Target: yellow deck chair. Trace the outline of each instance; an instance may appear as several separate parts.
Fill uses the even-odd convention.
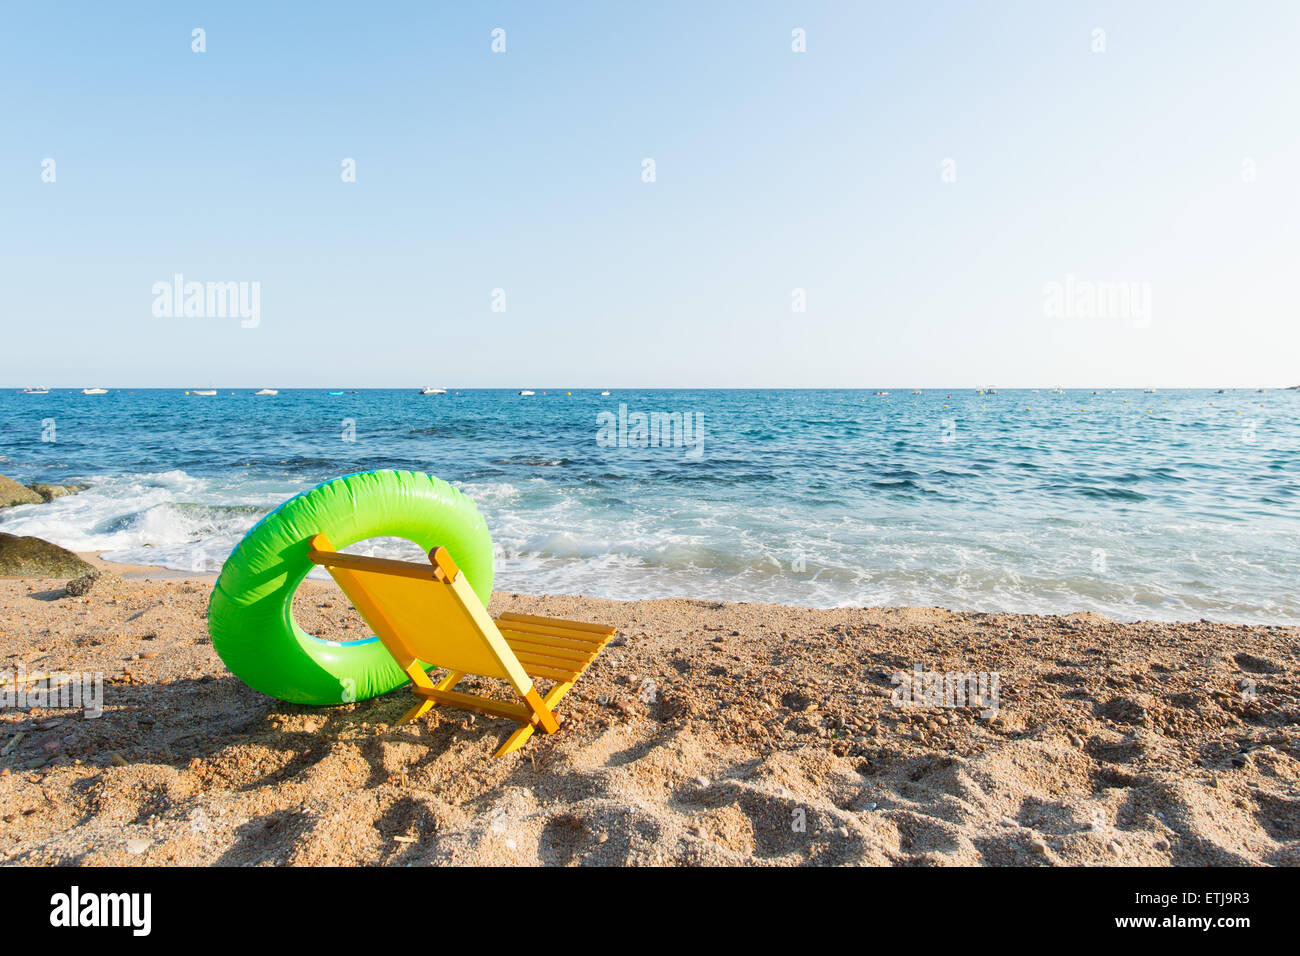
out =
[[[615,634],[615,627],[510,613],[493,621],[446,549],[438,546],[429,553],[430,565],[346,554],[336,551],[326,535],[316,534],[311,541],[310,561],[325,567],[411,681],[419,701],[401,720],[415,720],[438,702],[518,721],[521,725],[495,753],[499,757],[520,748],[538,727],[551,734],[560,728],[554,708]],[[524,703],[507,702],[455,691],[454,686],[471,673],[507,681]],[[435,685],[424,668],[433,663],[450,672]],[[533,677],[554,682],[544,697],[538,694]]]

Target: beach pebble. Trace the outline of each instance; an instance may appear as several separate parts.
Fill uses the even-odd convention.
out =
[[[711,781],[706,776],[696,776],[695,781],[698,787],[704,788],[709,786]]]
[[[1035,854],[1042,855],[1047,854],[1049,848],[1045,841],[1039,839],[1035,839],[1030,842],[1030,848]]]
[[[71,597],[81,597],[97,589],[101,589],[107,586],[115,586],[120,583],[116,575],[96,568],[79,577],[74,578],[65,585],[65,595]]]
[[[147,851],[151,845],[151,840],[143,838],[132,838],[126,842],[126,848],[128,852],[134,855],[140,855]]]

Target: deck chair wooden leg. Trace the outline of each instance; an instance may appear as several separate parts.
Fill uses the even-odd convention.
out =
[[[451,671],[448,675],[436,684],[433,688],[439,691],[444,691],[451,690],[466,674],[460,671]]]
[[[540,722],[530,722],[520,726],[495,753],[494,757],[500,757],[521,748],[537,729]],[[552,710],[569,690],[573,686],[572,681],[555,685],[540,702],[548,712]],[[558,730],[558,720],[556,726]]]
[[[419,718],[436,705],[438,701],[427,697],[421,697],[416,704],[398,721],[399,725]],[[425,677],[425,681],[417,682],[417,686],[427,686],[434,690],[443,691],[451,689],[465,676],[463,672],[453,671],[435,685]]]
[[[535,731],[536,725],[530,723],[521,725],[495,753],[493,757],[500,757],[520,749]]]
[[[401,724],[415,720],[422,716],[436,704],[432,699],[421,699],[397,722]]]

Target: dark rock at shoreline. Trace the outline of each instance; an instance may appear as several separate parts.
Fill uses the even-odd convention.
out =
[[[85,490],[90,486],[79,484],[62,485],[42,483],[33,483],[27,487],[44,501],[49,502],[56,498],[77,493]]]
[[[39,493],[21,485],[5,476],[0,475],[0,508],[24,504],[41,503],[44,499]]]
[[[0,577],[30,577],[75,578],[94,570],[93,566],[70,551],[39,538],[30,536],[17,536],[0,532]]]

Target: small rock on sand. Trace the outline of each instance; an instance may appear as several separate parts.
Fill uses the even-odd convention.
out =
[[[79,597],[93,592],[103,592],[114,589],[122,580],[110,572],[98,569],[92,569],[86,573],[69,581],[65,587],[65,595],[71,597]]]

